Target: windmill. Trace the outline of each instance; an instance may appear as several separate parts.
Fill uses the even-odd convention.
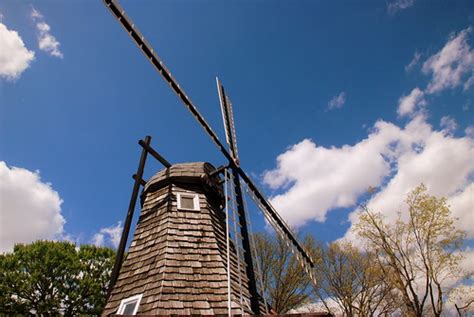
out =
[[[314,284],[316,284],[314,262],[298,241],[286,223],[241,167],[237,147],[232,105],[222,84],[216,78],[221,109],[225,130],[227,147],[222,143],[188,96],[175,79],[151,46],[146,40],[116,0],[104,0],[105,4],[145,56],[177,95],[215,144],[219,150],[228,161],[228,166],[216,169],[205,164],[201,165],[180,165],[173,171],[173,167],[150,147],[150,139],[141,142],[142,148],[160,161],[168,169],[159,173],[145,184],[144,194],[155,184],[162,184],[167,177],[172,177],[173,172],[181,176],[183,168],[191,169],[190,175],[183,175],[191,179],[195,170],[203,174],[207,182],[214,182],[213,177],[220,173],[224,174],[224,182],[231,182],[234,202],[241,233],[234,237],[240,240],[233,243],[233,253],[239,254],[237,244],[242,246],[245,265],[237,270],[239,275],[243,269],[246,275],[244,281],[245,287],[248,292],[249,308],[246,312],[253,314],[263,313],[261,300],[258,290],[253,259],[253,250],[248,228],[248,222],[243,195],[243,187],[275,230],[279,237],[285,241]],[[116,282],[121,265],[131,219],[130,213],[134,212],[131,203],[125,224],[121,242],[119,246],[117,259],[111,281],[112,289]],[[138,186],[145,183],[141,178],[143,167],[141,163],[134,188],[135,200]],[[136,312],[137,304],[127,311],[127,302],[121,302],[120,307],[126,312]],[[230,263],[229,243],[227,243],[228,249],[227,258],[223,253],[222,257]],[[221,228],[228,238],[230,229]],[[131,298],[134,303],[141,301],[137,298]],[[232,314],[230,305],[227,313]],[[225,205],[228,206],[227,197],[225,197]],[[230,270],[228,266],[227,270],[230,277]],[[171,309],[168,314],[174,314]],[[144,165],[143,154],[141,161]],[[238,280],[242,287],[242,280]],[[127,285],[121,287],[126,290]],[[148,203],[145,199],[144,206]],[[115,290],[116,295],[120,290]],[[109,296],[108,306],[111,300]]]

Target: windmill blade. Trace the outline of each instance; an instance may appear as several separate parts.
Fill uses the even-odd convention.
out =
[[[291,247],[295,249],[295,254],[301,257],[310,269],[310,273],[314,268],[314,263],[309,255],[299,243],[288,226],[246,173],[242,169],[236,160],[226,149],[210,126],[171,74],[151,46],[145,39],[138,29],[128,17],[122,7],[119,5],[117,0],[103,0],[106,5],[147,58],[182,101],[187,108],[203,128],[239,175],[246,184],[257,203],[264,212],[264,214],[275,229]]]
[[[124,29],[138,47],[153,66],[183,102],[187,108],[208,134],[219,149],[226,151],[223,145],[219,140],[217,135],[206,121],[202,115],[193,104],[191,100],[183,90],[151,46],[125,12],[117,0],[103,0],[104,3],[119,22]],[[227,153],[226,158],[230,159],[232,157]]]
[[[229,98],[226,94],[223,86],[216,76],[216,81],[220,103],[224,127],[225,129],[226,141],[229,147],[231,153],[237,163],[241,163],[239,161],[237,146],[235,127],[233,111],[231,102]]]
[[[272,226],[275,230],[278,235],[286,244],[290,249],[292,253],[305,271],[309,276],[312,283],[315,288],[317,287],[317,283],[314,263],[311,258],[304,249],[298,247],[299,245],[296,240],[296,243],[292,242],[291,239],[287,233],[285,233],[284,227],[285,227],[289,230],[286,224],[282,218],[281,221],[285,224],[283,226],[279,225],[275,218],[271,214],[268,209],[257,196],[256,192],[249,189],[247,185],[247,191],[250,196],[257,206],[262,212],[266,219]],[[269,202],[265,200],[271,208],[273,208]],[[278,213],[274,210],[275,214],[278,215]]]
[[[294,252],[296,256],[300,256],[305,263],[305,269],[312,271],[315,266],[313,260],[297,240],[292,231],[281,216],[279,214],[246,173],[238,166],[237,170],[243,181],[247,186],[249,194],[263,213],[266,218],[272,226],[281,237],[285,241],[296,250]]]

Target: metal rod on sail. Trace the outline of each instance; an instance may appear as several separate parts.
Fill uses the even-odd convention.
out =
[[[226,141],[229,147],[229,149],[236,162],[239,163],[239,159],[238,155],[236,137],[235,129],[235,125],[233,115],[232,106],[225,92],[224,86],[220,82],[216,76],[216,81],[219,98],[221,111],[224,125],[225,129]]]
[[[235,199],[241,232],[244,259],[246,264],[246,273],[249,280],[249,288],[252,311],[256,314],[260,314],[260,309],[259,296],[256,281],[254,267],[254,252],[251,247],[251,243],[249,233],[247,226],[247,214],[245,208],[239,174],[234,167],[230,167],[233,181],[235,193]],[[227,144],[235,163],[239,165],[239,160],[237,150],[237,145],[234,120],[233,116],[232,107],[230,100],[226,94],[223,86],[220,82],[218,78],[216,78],[216,82],[218,91],[220,104],[225,131]]]
[[[224,190],[225,204],[226,226],[226,245],[227,267],[227,289],[228,295],[228,316],[231,317],[232,315],[231,289],[231,278],[230,255],[230,242],[229,221],[229,217],[228,198],[227,200],[228,195],[228,191],[227,176],[228,172],[225,168],[224,175]]]

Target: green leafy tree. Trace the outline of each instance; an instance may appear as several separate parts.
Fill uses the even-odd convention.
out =
[[[449,281],[459,279],[462,274],[459,264],[462,257],[460,250],[466,233],[457,229],[455,225],[445,198],[439,198],[428,194],[425,186],[422,184],[407,195],[408,212],[406,217],[401,217],[394,223],[387,223],[382,214],[373,212],[365,208],[360,217],[360,221],[357,227],[358,234],[367,241],[368,246],[376,255],[376,262],[382,270],[387,282],[397,291],[403,303],[403,314],[407,316],[423,316],[428,314],[432,316],[441,316],[449,289]]]
[[[14,252],[0,255],[0,312],[7,315],[20,314],[33,314],[41,316],[62,314],[67,315],[88,314],[99,315],[104,304],[107,286],[113,264],[115,253],[112,249],[85,245],[78,248],[73,244],[66,242],[37,241],[28,245],[19,244],[14,247]]]
[[[89,314],[100,315],[106,299],[110,279],[115,259],[115,251],[109,248],[100,248],[89,245],[82,245],[78,253],[78,254],[83,274],[81,278],[81,298],[83,302],[83,306],[87,309],[82,312]]]

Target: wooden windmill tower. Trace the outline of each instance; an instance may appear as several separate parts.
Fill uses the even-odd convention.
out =
[[[129,35],[207,133],[228,161],[227,165],[217,169],[208,163],[170,164],[150,146],[150,136],[139,142],[143,149],[127,216],[112,277],[109,295],[103,315],[120,314],[186,315],[263,314],[268,312],[262,296],[264,291],[257,287],[256,267],[253,258],[255,252],[249,232],[243,192],[246,191],[281,238],[285,241],[314,283],[314,263],[295,237],[285,222],[240,166],[236,141],[232,105],[221,83],[217,79],[217,86],[226,135],[227,147],[223,145],[215,133],[154,51],[125,13],[116,0],[104,0],[106,5]],[[125,262],[123,258],[139,188],[142,184],[144,188],[141,198],[142,209],[135,233]],[[147,154],[151,154],[166,167],[146,182],[142,178]],[[230,224],[231,220],[235,226],[232,233]]]

